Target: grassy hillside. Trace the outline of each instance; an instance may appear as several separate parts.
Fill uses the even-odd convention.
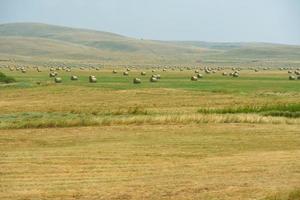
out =
[[[140,40],[106,32],[49,25],[45,24],[29,23],[0,24],[0,59],[14,58],[21,62],[44,62],[50,59],[62,62],[79,62],[80,59],[90,63],[118,64],[187,64],[192,65],[204,63],[233,64],[260,62],[277,65],[291,63],[296,64],[300,64],[300,47],[296,46],[256,43],[219,43],[197,42],[158,41]]]

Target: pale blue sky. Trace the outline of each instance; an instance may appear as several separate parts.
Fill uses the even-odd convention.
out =
[[[296,44],[300,44],[300,0],[0,0],[0,23],[19,22],[38,22],[107,31],[138,38],[165,40],[191,40],[225,42],[253,42],[251,41]]]

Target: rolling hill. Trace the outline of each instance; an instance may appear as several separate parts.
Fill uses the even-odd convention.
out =
[[[300,63],[300,46],[258,43],[214,43],[191,41],[182,42],[180,41],[166,41],[140,40],[111,33],[84,29],[79,29],[36,23],[14,23],[0,25],[0,60],[13,59],[25,62],[45,62],[49,60],[59,62],[79,62],[92,63],[115,64],[188,64],[211,63],[233,64],[238,63],[260,63],[265,62],[274,64],[291,63],[296,64]]]

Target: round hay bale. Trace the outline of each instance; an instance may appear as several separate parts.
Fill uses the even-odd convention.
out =
[[[112,73],[115,74],[118,72],[115,70],[114,69]]]
[[[296,76],[290,75],[289,78],[289,80],[296,80]]]
[[[198,74],[199,74],[199,70],[195,70],[195,73]]]
[[[141,83],[141,79],[137,78],[134,78],[133,81],[134,84],[140,84]]]
[[[74,75],[72,75],[71,78],[72,81],[74,81],[78,80],[78,77]]]
[[[55,72],[51,72],[50,74],[49,72],[49,77],[52,77],[50,78],[55,77],[57,76],[57,73]]]
[[[298,76],[297,79],[300,80],[300,76]]]
[[[128,71],[127,71],[123,72],[124,77],[125,76],[128,76],[129,75]]]
[[[203,78],[203,75],[199,73],[197,74],[197,78],[201,78],[199,79]]]
[[[55,83],[62,83],[62,79],[59,77],[55,77],[55,80],[54,78]]]
[[[96,83],[97,82],[97,78],[95,76],[91,75],[90,77],[89,75],[89,82],[92,83]]]
[[[142,73],[141,71],[141,75],[144,76],[146,75],[146,72],[143,71]]]
[[[192,76],[191,79],[191,81],[197,81],[198,80],[197,76]]]
[[[233,75],[233,77],[239,77],[239,73],[238,72],[234,72]]]
[[[24,69],[21,70],[22,73],[26,73],[26,70]]]
[[[150,80],[150,82],[158,82],[158,79],[155,77],[151,77]]]
[[[156,78],[158,79],[162,79],[161,78],[160,74],[156,74]]]
[[[223,76],[227,76],[229,74],[227,72],[223,72],[222,74]]]

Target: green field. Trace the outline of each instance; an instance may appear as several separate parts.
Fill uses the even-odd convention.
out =
[[[300,67],[300,46],[258,43],[220,43],[141,40],[104,32],[39,24],[17,23],[18,24],[0,24],[0,199],[17,200],[64,199],[137,199],[152,199],[257,200],[300,200],[300,80],[296,74]],[[55,84],[55,78],[49,76],[51,67],[63,81]],[[239,77],[223,76],[224,71],[228,74],[238,69]],[[191,82],[191,77],[196,75],[195,70],[202,74],[203,78]],[[160,74],[159,82],[150,82],[150,76]],[[97,78],[96,84],[88,82],[91,75]],[[133,84],[133,78],[141,78],[141,84]],[[72,75],[78,76],[77,82],[70,79]],[[129,68],[128,77],[122,74]],[[289,80],[290,75],[294,75],[296,80]],[[144,77],[140,72],[147,72]],[[211,73],[204,72],[209,68]]]

